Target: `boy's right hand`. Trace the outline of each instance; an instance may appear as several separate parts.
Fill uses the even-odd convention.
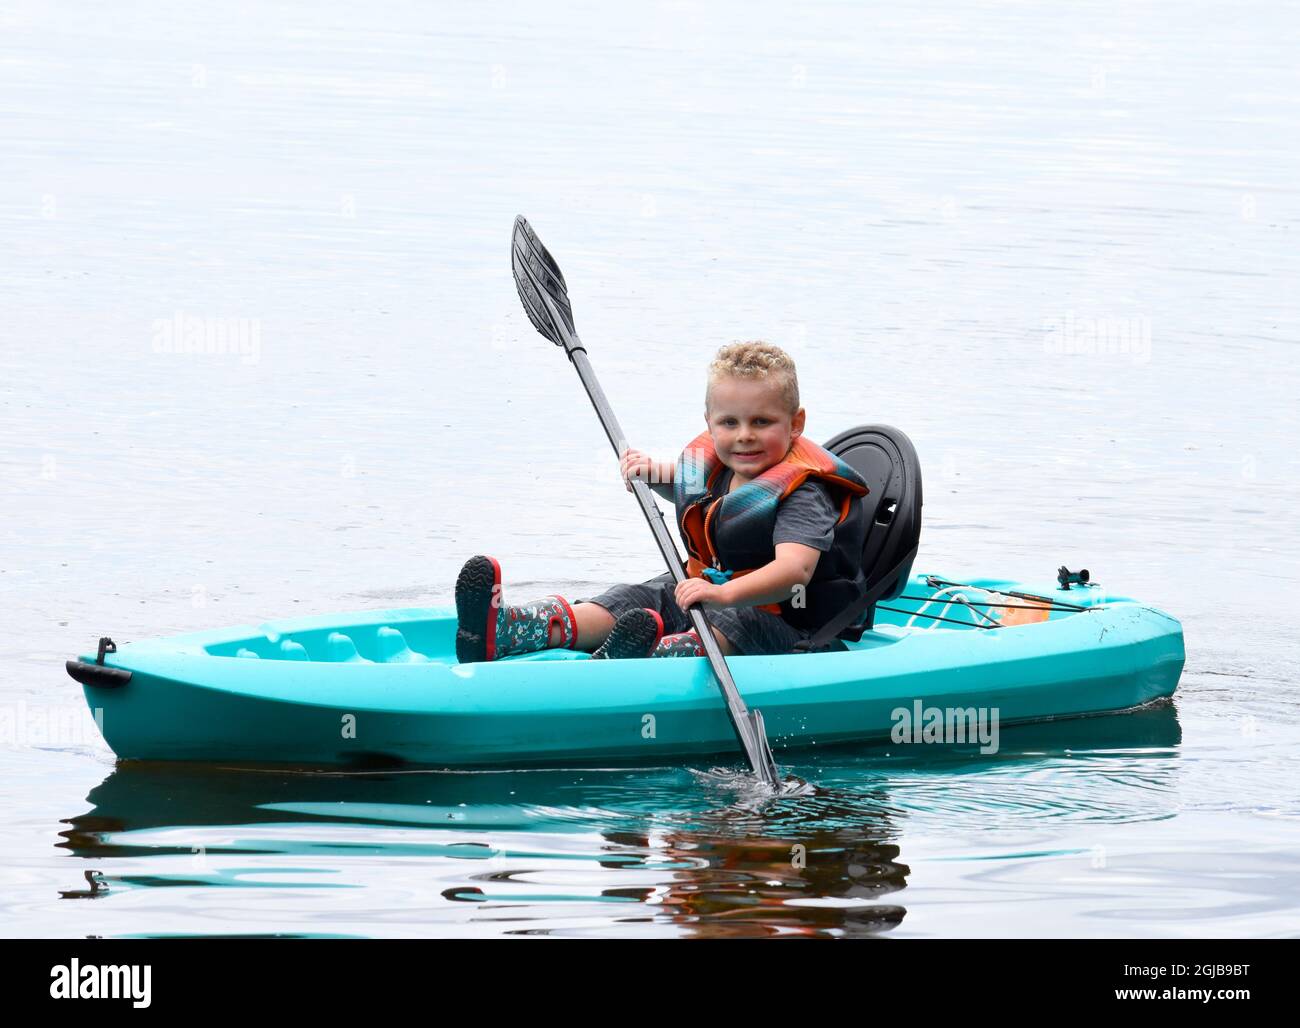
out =
[[[632,480],[639,479],[649,484],[654,481],[653,475],[655,464],[650,456],[638,450],[629,448],[621,458],[620,467],[621,474],[625,482],[627,491],[632,492]]]

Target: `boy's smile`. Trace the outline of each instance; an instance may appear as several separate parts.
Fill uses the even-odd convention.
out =
[[[733,486],[750,481],[785,458],[797,437],[802,434],[806,415],[802,407],[792,414],[783,402],[781,390],[774,384],[728,376],[715,380],[709,391],[706,423],[719,459],[734,472]]]

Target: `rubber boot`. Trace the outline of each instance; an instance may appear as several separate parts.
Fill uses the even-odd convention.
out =
[[[456,640],[457,659],[461,663],[482,662],[548,648],[552,626],[559,623],[562,635],[559,646],[573,647],[577,637],[576,622],[570,605],[561,596],[552,596],[520,606],[507,606],[502,598],[500,566],[495,559],[487,556],[475,556],[466,562],[457,578],[455,592],[458,621]]]
[[[647,658],[663,636],[663,620],[657,612],[648,608],[638,608],[626,612],[617,619],[603,644],[592,653],[592,659]]]
[[[651,657],[692,657],[705,655],[705,650],[698,635],[694,630],[663,636],[650,654]]]

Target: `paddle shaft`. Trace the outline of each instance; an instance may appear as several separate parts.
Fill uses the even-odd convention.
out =
[[[577,371],[615,453],[621,457],[627,447],[623,432],[589,362],[586,351],[577,335],[563,273],[522,215],[516,219],[512,243],[512,263],[517,289],[529,318],[540,333],[565,350]],[[765,784],[774,789],[781,787],[778,772],[766,736],[761,711],[747,710],[701,606],[697,603],[687,611],[726,703],[733,730],[752,769]],[[675,583],[687,579],[676,546],[664,523],[663,516],[644,480],[632,479],[632,490]]]
[[[772,786],[777,785],[770,762],[770,753],[758,737],[762,730],[761,714],[755,721],[739,693],[721,650],[700,604],[694,604],[686,611],[701,642],[725,699],[738,740],[753,770]],[[565,348],[594,407],[614,451],[620,458],[627,448],[627,441],[579,340],[574,336],[571,346],[566,338]],[[650,528],[661,553],[675,582],[679,583],[687,579],[676,545],[665,523],[662,511],[646,483],[640,479],[631,479],[632,491]]]

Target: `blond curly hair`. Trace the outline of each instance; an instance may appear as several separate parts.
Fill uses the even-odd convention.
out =
[[[709,398],[712,386],[720,378],[726,376],[772,383],[779,388],[783,402],[791,414],[797,413],[800,405],[798,381],[794,362],[784,350],[770,343],[756,340],[733,342],[720,348],[708,369],[708,383],[706,389],[706,413],[709,409]]]

